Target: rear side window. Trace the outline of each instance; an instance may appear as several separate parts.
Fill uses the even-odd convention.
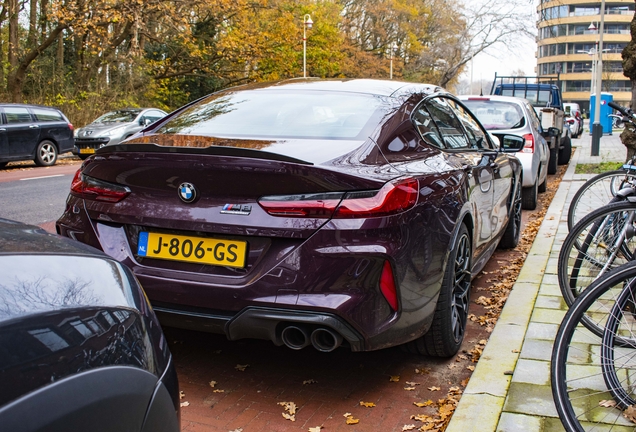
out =
[[[6,119],[8,124],[21,123],[25,123],[32,122],[31,116],[29,112],[26,108],[18,107],[4,107],[4,111]]]
[[[426,143],[435,147],[441,148],[445,148],[440,134],[430,114],[426,109],[422,103],[413,113],[412,120],[418,132]]]
[[[443,98],[432,98],[427,103],[427,108],[434,120],[442,136],[446,148],[451,149],[465,149],[470,147],[469,143],[459,120],[453,112],[453,110]]]
[[[45,122],[48,121],[63,121],[61,113],[57,111],[53,110],[42,109],[36,108],[32,108],[31,111],[35,115],[37,120]]]

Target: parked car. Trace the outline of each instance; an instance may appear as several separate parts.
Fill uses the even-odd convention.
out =
[[[159,323],[135,277],[129,269],[95,249],[80,243],[48,233],[36,227],[0,218],[0,374],[2,381],[0,392],[0,423],[6,431],[115,431],[166,432],[179,431],[179,395],[177,378],[172,358]]]
[[[16,104],[0,104],[0,169],[12,161],[32,160],[39,166],[47,166],[54,165],[59,154],[71,151],[74,145],[73,132],[73,126],[59,109],[43,106]]]
[[[543,130],[536,112],[527,100],[514,97],[487,95],[489,96],[460,96],[461,101],[473,112],[487,130],[513,134],[523,136],[525,143],[524,147],[515,155],[522,162],[523,170],[523,180],[522,201],[523,209],[534,210],[538,202],[538,193],[547,191],[547,168],[549,157],[549,147],[543,136]]]
[[[584,121],[582,117],[580,108],[578,103],[563,103],[566,117],[566,121],[570,127],[571,133],[573,138],[579,138],[583,132]]]
[[[544,131],[544,136],[550,149],[550,155],[548,163],[548,174],[555,174],[558,166],[569,163],[572,151],[571,139],[572,135],[568,124],[565,120],[565,116],[560,85],[560,81],[542,77],[523,77],[501,76],[495,75],[490,94],[496,95],[520,97],[528,100],[534,108],[539,118]],[[551,130],[557,129],[559,133],[555,135]]]
[[[375,80],[320,80],[308,79],[237,87],[213,94],[178,110],[127,142],[102,148],[82,166],[73,180],[66,210],[56,224],[58,232],[99,248],[131,268],[142,283],[163,324],[226,334],[229,339],[262,338],[297,350],[309,345],[327,353],[344,343],[353,351],[374,350],[406,343],[413,352],[450,357],[460,348],[467,320],[471,279],[481,270],[497,246],[514,247],[519,237],[521,206],[521,164],[514,154],[524,146],[522,137],[500,134],[496,144],[475,118],[455,97],[436,86]]]
[[[95,153],[96,150],[108,144],[117,144],[122,141],[129,138],[139,131],[158,120],[162,118],[167,114],[164,111],[154,108],[139,109],[129,108],[109,112],[101,116],[87,126],[77,129],[75,136],[75,146],[73,153],[84,159]]]

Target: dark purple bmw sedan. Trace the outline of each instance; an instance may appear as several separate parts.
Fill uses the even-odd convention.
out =
[[[410,352],[449,357],[458,351],[467,322],[471,278],[483,268],[496,246],[515,247],[519,237],[521,208],[521,165],[514,155],[524,144],[523,138],[508,135],[493,138],[455,97],[432,85],[372,80],[291,80],[277,83],[242,86],[215,93],[183,107],[121,144],[105,146],[83,164],[72,184],[66,210],[57,223],[58,233],[97,247],[131,268],[143,285],[162,324],[221,333],[230,339],[261,338],[298,350],[310,344],[323,353],[344,345],[357,352],[406,344]]]

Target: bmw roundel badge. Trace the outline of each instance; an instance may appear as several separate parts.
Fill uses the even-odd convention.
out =
[[[178,189],[178,193],[179,197],[183,202],[187,203],[191,203],[196,200],[197,196],[197,192],[195,187],[191,183],[185,182],[181,183]]]

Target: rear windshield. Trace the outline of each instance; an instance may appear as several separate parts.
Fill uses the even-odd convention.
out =
[[[126,123],[134,121],[134,120],[141,111],[139,110],[121,110],[109,112],[103,115],[94,121],[94,123]]]
[[[547,89],[547,90],[534,88],[530,88],[523,86],[517,86],[514,88],[505,88],[501,89],[501,95],[506,96],[512,96],[527,99],[534,107],[544,107],[549,106],[553,102],[551,99],[551,90]],[[553,101],[557,104],[559,102]]]
[[[358,139],[369,133],[379,121],[381,114],[379,109],[383,104],[380,98],[372,95],[318,91],[298,91],[290,92],[281,90],[273,91],[259,90],[227,93],[212,96],[190,107],[163,125],[155,133],[164,134],[183,134],[216,137],[239,138],[295,138]]]
[[[499,101],[485,100],[462,100],[463,104],[471,110],[487,130],[503,130],[520,128],[525,125],[524,115],[521,107],[515,103]]]

